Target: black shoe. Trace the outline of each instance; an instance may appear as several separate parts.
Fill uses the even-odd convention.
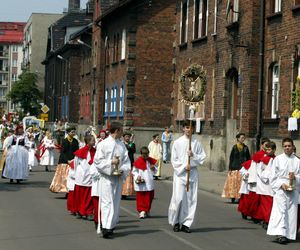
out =
[[[111,237],[112,236],[111,231],[110,233],[108,229],[102,229],[102,234],[103,238],[107,239]]]
[[[85,218],[89,221],[93,221],[94,219],[94,215],[92,214],[89,215]]]
[[[253,223],[258,224],[262,221],[261,220],[253,218],[252,219]]]
[[[48,172],[49,172],[49,171],[48,167],[45,167],[45,171]]]
[[[231,198],[231,203],[235,203],[235,198]]]
[[[189,229],[190,228],[184,225],[182,225],[181,230],[183,232],[187,233],[191,233],[191,230]]]
[[[247,220],[247,215],[246,215],[242,213],[241,214],[243,219],[246,220]]]
[[[266,230],[267,230],[268,226],[268,223],[264,222],[262,224],[262,228]]]
[[[16,180],[18,185],[19,183],[20,185],[21,180]]]
[[[165,160],[162,162],[166,164],[167,163]]]
[[[175,232],[179,232],[180,230],[180,224],[178,223],[174,225],[173,230]]]
[[[10,179],[10,183],[13,183],[13,179]]]
[[[155,180],[158,180],[159,179],[158,176],[153,176],[154,181]]]
[[[287,244],[288,243],[288,239],[287,238],[283,236],[280,236],[276,239],[277,243],[282,244]]]

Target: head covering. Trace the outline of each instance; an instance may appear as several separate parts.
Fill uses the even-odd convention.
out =
[[[15,132],[16,134],[19,129],[23,129],[23,125],[19,124],[21,125],[17,125],[17,127],[15,128]]]
[[[76,129],[75,127],[68,127],[66,130],[67,133],[69,133],[73,130],[77,130]]]

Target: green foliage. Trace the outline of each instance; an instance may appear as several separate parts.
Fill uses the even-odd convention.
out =
[[[7,98],[11,100],[13,104],[20,104],[21,107],[24,111],[24,113],[29,113],[32,115],[37,115],[40,113],[40,109],[41,107],[39,103],[42,98],[42,94],[39,90],[36,83],[37,83],[37,75],[34,73],[27,72],[23,72],[19,77],[18,81],[12,85],[11,91],[7,94]]]

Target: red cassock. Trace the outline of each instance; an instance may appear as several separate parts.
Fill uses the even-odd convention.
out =
[[[149,212],[151,208],[152,203],[154,196],[154,190],[149,190],[151,191],[136,191],[136,208],[138,212],[143,212],[141,211],[148,212]],[[149,165],[153,165],[158,161],[154,159],[150,157],[149,156],[146,160],[142,157],[139,157],[133,164],[135,168],[139,169],[143,171],[147,171],[147,166],[146,161],[147,161],[151,164]]]
[[[271,213],[273,202],[273,197],[269,195],[255,194],[259,196],[258,202],[257,209],[253,216],[257,219],[262,220],[267,223],[269,223]],[[262,164],[268,165],[269,161],[275,157],[265,156],[260,160],[264,163]]]
[[[249,216],[249,205],[250,207],[249,195],[247,194],[241,194],[238,207],[238,211],[244,215],[247,216]],[[247,170],[250,168],[251,164],[251,160],[248,160],[241,165]]]
[[[79,185],[75,184],[74,194],[75,200],[75,206],[78,213],[83,216],[88,216],[93,214],[94,213],[94,209],[93,200],[91,196],[91,186],[87,186]],[[88,153],[90,151],[91,159],[88,163],[90,166],[93,162],[93,161],[96,150],[95,148],[90,148],[87,144],[86,146],[74,152],[74,155],[81,159],[87,159]]]
[[[68,192],[67,201],[67,210],[71,213],[75,213],[77,212],[76,208],[74,195],[74,191],[69,190]],[[70,166],[70,168],[74,169],[74,161],[72,160],[69,166]]]

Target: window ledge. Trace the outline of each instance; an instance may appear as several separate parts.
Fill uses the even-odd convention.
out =
[[[125,59],[121,59],[120,62],[121,63],[125,63]]]
[[[263,119],[263,123],[272,124],[278,124],[280,122],[280,118],[269,118],[267,119]]]
[[[293,13],[300,13],[300,4],[293,6],[291,10],[292,10]]]
[[[187,48],[187,42],[185,42],[180,44],[177,46],[181,49]]]
[[[204,37],[197,38],[193,40],[192,39],[192,44],[201,43],[202,42],[206,42],[207,40],[207,36],[202,36]]]
[[[120,63],[117,61],[114,62],[113,61],[111,65],[115,66],[116,65]]]
[[[274,20],[275,19],[283,17],[282,16],[282,12],[275,12],[277,13],[273,13],[271,14],[266,17],[268,21]]]

